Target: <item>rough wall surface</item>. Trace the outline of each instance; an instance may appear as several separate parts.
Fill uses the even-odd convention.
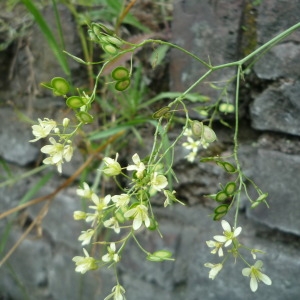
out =
[[[213,282],[208,277],[208,271],[203,264],[214,259],[204,242],[221,231],[220,222],[213,223],[208,216],[213,212],[202,196],[215,191],[219,183],[225,180],[223,172],[209,164],[189,164],[183,159],[185,154],[178,146],[175,170],[179,171],[180,184],[178,194],[190,204],[185,207],[177,206],[167,209],[156,208],[164,238],[145,232],[141,232],[141,240],[151,250],[166,248],[174,252],[176,262],[152,263],[145,261],[143,254],[134,244],[126,253],[127,258],[120,267],[120,279],[126,288],[126,299],[196,300],[203,299],[224,300],[277,299],[292,300],[300,298],[300,255],[298,250],[300,243],[300,208],[299,204],[300,184],[299,96],[300,92],[299,75],[300,31],[282,41],[255,65],[242,94],[245,112],[241,121],[241,160],[246,174],[255,180],[263,191],[269,193],[270,210],[263,207],[251,211],[248,201],[244,201],[239,224],[243,227],[242,242],[268,252],[263,257],[266,272],[273,280],[272,287],[261,285],[255,295],[249,290],[249,281],[241,275],[242,266],[231,261]],[[81,276],[75,273],[72,257],[81,254],[81,246],[76,240],[83,227],[72,219],[73,211],[81,208],[73,187],[55,197],[41,226],[44,234],[38,240],[34,234],[25,239],[6,265],[0,268],[0,299],[56,300],[61,299],[102,299],[110,292],[112,273],[102,270]],[[240,58],[298,21],[300,13],[300,1],[253,1],[231,0],[203,1],[176,1],[172,29],[174,42],[216,65],[233,61]],[[40,155],[37,146],[27,142],[31,137],[30,127],[21,122],[10,105],[12,101],[22,112],[37,116],[47,113],[56,114],[62,104],[37,88],[37,83],[58,75],[55,70],[60,69],[52,55],[46,48],[38,28],[34,27],[23,47],[0,52],[0,63],[13,60],[12,51],[16,58],[13,81],[7,81],[0,91],[0,157],[8,163],[15,174],[23,174]],[[171,90],[183,91],[206,71],[202,66],[176,52],[172,52],[170,66]],[[1,188],[0,212],[16,206],[29,189],[40,179],[39,175],[22,180],[18,184]],[[41,208],[41,204],[24,211],[20,216],[20,224],[13,223],[13,230],[5,249],[4,254],[27,228],[20,225],[23,218],[29,222],[34,219]],[[67,11],[63,10],[68,50],[76,55],[76,39],[71,18]],[[40,196],[55,190],[64,178],[54,175],[43,189],[38,192]],[[213,81],[227,80],[233,74],[233,70],[228,69],[209,78]],[[216,93],[205,84],[195,89],[202,94],[216,98]],[[8,219],[0,222],[0,236],[4,235]],[[220,138],[222,141],[229,132],[220,130]],[[77,65],[73,64],[71,69],[76,72]],[[8,64],[4,72],[10,74]],[[72,174],[72,168],[65,175]],[[49,10],[49,20],[53,19]]]

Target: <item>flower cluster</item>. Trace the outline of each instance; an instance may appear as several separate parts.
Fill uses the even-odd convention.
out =
[[[187,141],[182,144],[182,146],[188,150],[190,150],[190,152],[185,158],[190,162],[194,162],[195,159],[198,151],[201,146],[205,149],[208,148],[209,145],[216,140],[216,136],[213,130],[209,127],[205,125],[201,122],[196,121],[192,121],[191,124],[191,128],[187,128],[184,132],[183,135],[187,137]]]
[[[88,207],[93,211],[91,212],[74,211],[74,220],[84,220],[87,222],[92,222],[92,226],[101,224],[107,228],[113,229],[115,233],[120,233],[121,228],[119,223],[132,220],[132,226],[133,230],[138,230],[144,223],[145,227],[150,227],[150,218],[154,216],[149,216],[149,203],[150,191],[163,192],[168,199],[176,191],[171,192],[165,189],[169,183],[166,176],[146,166],[141,160],[138,154],[134,154],[132,158],[133,163],[124,168],[129,171],[133,171],[132,178],[132,187],[128,190],[124,188],[124,193],[116,195],[107,195],[103,198],[99,198],[96,194],[85,181],[81,188],[77,189],[77,195],[83,198],[90,200],[93,204]],[[107,157],[103,159],[105,166],[102,172],[108,176],[116,176],[122,174],[122,169],[118,161],[118,153],[114,159]],[[79,239],[81,240],[83,244],[89,243],[90,237],[93,233],[92,228],[89,231],[83,232]],[[172,201],[177,201],[174,195]]]
[[[185,158],[190,162],[194,162],[195,159],[199,148],[201,145],[201,141],[199,140],[194,140],[193,135],[191,129],[186,129],[184,133],[184,134],[187,138],[187,141],[182,144],[182,146],[188,150],[190,150],[190,152]]]
[[[32,125],[32,132],[36,139],[30,140],[30,142],[35,142],[50,135],[55,135],[58,137],[59,141],[57,142],[55,138],[51,136],[49,138],[50,145],[46,145],[41,148],[41,152],[50,155],[42,161],[45,164],[56,165],[58,172],[61,173],[62,171],[62,165],[65,161],[69,162],[73,155],[73,149],[71,140],[69,139],[69,135],[65,133],[66,130],[69,125],[70,120],[67,118],[64,119],[62,124],[63,130],[62,134],[57,123],[53,119],[44,118],[44,120],[38,119],[39,125]]]
[[[214,240],[206,241],[207,246],[211,248],[215,248],[210,252],[213,254],[218,254],[219,258],[224,256],[223,247],[225,248],[231,246],[231,249],[227,251],[227,255],[233,255],[235,259],[239,257],[246,263],[247,263],[249,267],[243,269],[241,273],[245,276],[250,277],[250,287],[251,291],[255,292],[258,287],[258,282],[261,281],[267,285],[271,285],[272,283],[271,279],[266,275],[261,272],[263,264],[260,260],[256,261],[254,265],[249,265],[239,252],[239,250],[242,246],[237,239],[243,229],[240,227],[232,228],[228,222],[222,219],[221,223],[223,230],[223,235],[219,235],[213,236]],[[227,258],[225,258],[222,263],[212,264],[214,263],[205,263],[204,266],[210,268],[209,275],[210,279],[214,280],[215,278],[222,269],[225,262]],[[251,252],[254,259],[256,259],[255,253],[258,252],[262,253],[262,251],[255,249],[251,249]]]
[[[167,189],[168,181],[160,164],[151,164],[144,160],[141,160],[138,154],[132,155],[132,163],[122,168],[118,160],[118,154],[113,158],[107,157],[103,158],[104,166],[102,171],[106,176],[113,177],[117,182],[120,175],[124,176],[128,182],[128,187],[122,189],[121,193],[114,195],[109,194],[100,198],[91,186],[85,182],[77,190],[77,195],[87,200],[90,205],[88,205],[88,211],[74,211],[74,220],[83,220],[92,225],[89,229],[82,231],[78,239],[84,247],[93,241],[107,246],[107,253],[103,255],[99,261],[89,256],[84,248],[84,257],[74,257],[73,260],[76,264],[76,271],[83,273],[89,270],[93,270],[106,264],[113,265],[117,264],[121,258],[121,252],[130,237],[134,236],[135,232],[142,228],[156,229],[157,223],[155,220],[151,207],[150,198],[154,195],[159,193],[165,197],[164,204],[165,207],[175,202],[180,202],[175,196],[175,191],[171,191]],[[102,227],[115,231],[112,239],[122,231],[128,231],[127,237],[120,240],[100,242],[96,241],[97,229]],[[111,294],[105,299],[126,299],[123,295],[125,291],[120,285],[116,285],[113,289]],[[164,257],[157,257],[150,254],[146,258],[152,260],[157,259],[161,260],[171,259],[171,253],[163,252]],[[122,172],[126,170],[131,176]]]

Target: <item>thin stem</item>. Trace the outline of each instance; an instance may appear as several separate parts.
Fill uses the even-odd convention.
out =
[[[298,23],[284,31],[280,34],[273,38],[268,42],[263,45],[247,56],[239,61],[237,63],[241,65],[253,57],[257,54],[263,51],[268,48],[270,49],[272,47],[276,44],[281,40],[283,39],[299,28],[300,28],[300,22]]]
[[[240,163],[238,157],[238,146],[239,148],[238,139],[239,119],[239,92],[240,82],[241,70],[241,66],[238,66],[236,79],[236,83],[235,104],[235,122],[234,143],[234,157],[236,164],[237,169],[239,176],[239,187],[238,191],[239,191],[236,196],[236,209],[234,221],[234,226],[236,229],[237,225],[237,221],[240,204],[241,192],[243,181]]]

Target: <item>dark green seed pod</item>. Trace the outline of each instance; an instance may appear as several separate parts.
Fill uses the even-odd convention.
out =
[[[166,106],[161,108],[152,115],[152,118],[157,119],[158,119],[162,117],[169,117],[170,115],[169,110],[170,112],[170,107]]]
[[[229,196],[225,193],[227,192],[221,191],[217,193],[215,199],[216,201],[221,202],[225,201],[228,197]]]
[[[215,163],[221,167],[227,172],[229,173],[233,173],[236,172],[236,168],[231,164],[227,162],[218,161]]]
[[[79,108],[83,106],[84,105],[85,105],[84,101],[83,100],[80,96],[73,96],[69,97],[66,101],[67,106],[73,109]]]
[[[235,191],[236,190],[236,186],[235,182],[231,182],[227,183],[225,188],[224,191],[228,196],[232,195]]]
[[[80,112],[75,116],[80,120],[78,121],[80,121],[84,123],[85,124],[92,123],[94,119],[93,116],[83,111],[82,111]]]
[[[214,221],[218,221],[222,219],[227,213],[228,212],[224,213],[215,214],[213,218]]]
[[[69,84],[64,78],[60,77],[54,77],[51,81],[51,85],[53,89],[53,93],[57,96],[62,96],[67,94],[70,89],[70,85]]]
[[[214,213],[217,214],[224,214],[225,212],[225,215],[228,211],[228,206],[227,204],[223,204],[215,208]]]
[[[122,81],[129,78],[129,71],[124,67],[120,66],[118,67],[113,70],[111,75],[114,80]]]
[[[115,89],[119,91],[123,91],[127,89],[129,87],[130,83],[130,79],[129,78],[121,81],[118,81],[115,85]]]

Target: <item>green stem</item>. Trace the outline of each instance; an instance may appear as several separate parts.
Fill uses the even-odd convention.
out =
[[[140,249],[147,255],[151,254],[143,248],[138,241],[134,234],[132,234],[132,236],[135,241]]]
[[[236,229],[237,225],[237,221],[240,204],[241,192],[243,181],[242,175],[241,168],[238,156],[238,150],[239,146],[238,141],[239,119],[239,92],[240,82],[241,70],[241,66],[238,66],[236,79],[236,83],[235,104],[235,122],[234,143],[234,159],[236,163],[236,167],[239,175],[239,187],[238,192],[236,196],[236,209],[234,221],[234,226]]]

